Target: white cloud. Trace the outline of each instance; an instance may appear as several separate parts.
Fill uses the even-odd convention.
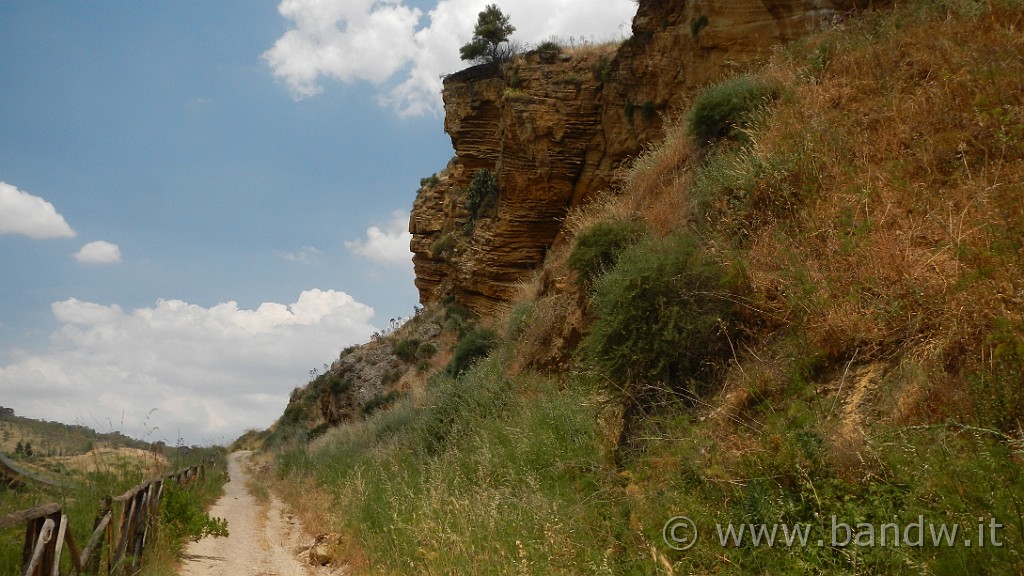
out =
[[[354,253],[379,263],[390,264],[411,264],[412,254],[410,248],[411,235],[408,231],[409,212],[397,211],[392,214],[392,220],[387,224],[385,229],[375,226],[368,227],[365,240],[345,241],[345,247]]]
[[[283,252],[279,251],[275,252],[276,255],[285,260],[302,263],[309,263],[322,257],[323,253],[315,247],[309,246],[304,246],[297,252]]]
[[[361,79],[376,83],[384,82],[411,58],[414,45],[404,40],[413,36],[422,12],[393,1],[355,0],[284,0],[279,6],[280,14],[295,23],[295,28],[286,32],[263,57],[278,76],[284,79],[296,97],[312,96],[320,91],[317,81],[320,74],[348,82]]]
[[[332,361],[344,346],[365,341],[375,329],[369,322],[374,311],[343,292],[315,289],[302,292],[294,304],[264,303],[252,310],[241,309],[232,301],[207,308],[179,300],[159,300],[154,306],[127,311],[116,305],[104,305],[72,299],[54,303],[51,308],[59,326],[52,336],[48,352],[23,355],[0,367],[0,396],[24,415],[115,429],[152,440],[176,441],[179,436],[189,443],[230,441],[249,427],[265,427],[282,414],[292,387],[304,383],[310,369]]]
[[[122,257],[119,245],[101,240],[85,244],[74,256],[78,262],[92,264],[110,264],[120,262]]]
[[[478,14],[491,0],[441,0],[426,14],[397,0],[283,0],[278,10],[293,26],[262,56],[275,75],[286,84],[296,99],[312,96],[322,91],[320,80],[327,78],[349,83],[361,80],[381,86],[381,102],[392,107],[404,116],[441,112],[441,76],[467,66],[459,58],[459,47],[470,39]],[[505,0],[500,6],[517,29],[512,39],[534,45],[553,36],[606,40],[615,39],[627,32],[637,5],[631,0],[596,2],[589,0]]]
[[[51,203],[39,197],[20,190],[14,186],[0,181],[0,234],[20,234],[35,239],[74,237],[76,234]]]

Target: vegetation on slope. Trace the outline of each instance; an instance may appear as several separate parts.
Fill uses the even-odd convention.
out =
[[[141,449],[150,449],[153,443],[136,440],[119,432],[100,433],[85,426],[38,420],[17,416],[12,409],[0,406],[0,451],[10,456],[19,455],[18,446],[31,445],[33,454],[38,457],[59,456],[68,456],[84,454],[96,448],[106,447],[113,448],[127,447]]]
[[[40,468],[60,472],[62,483],[56,490],[26,482],[15,487],[0,483],[0,516],[50,503],[59,503],[68,519],[68,530],[78,545],[84,548],[94,529],[94,524],[106,498],[119,496],[143,481],[167,473],[203,463],[206,467],[206,475],[187,489],[174,489],[167,483],[160,524],[147,543],[140,575],[173,574],[184,542],[205,533],[226,535],[227,527],[223,521],[212,520],[204,511],[219,495],[226,478],[223,450],[216,448],[196,448],[179,447],[166,449],[165,454],[144,453],[135,448],[100,449],[75,457],[35,457],[18,461],[18,465],[33,463]],[[0,532],[0,575],[22,574],[21,557],[26,525],[20,524]],[[66,546],[62,559],[61,573],[71,573],[69,550]],[[100,558],[99,570],[106,574],[108,557],[105,550],[96,556]],[[121,566],[110,567],[113,574],[126,572],[128,561],[123,561]],[[62,439],[44,436],[51,445],[60,445]],[[62,430],[56,424],[48,428],[36,426],[35,430]]]
[[[440,372],[385,410],[329,430],[311,443],[291,443],[279,453],[277,474],[310,512],[345,535],[343,554],[367,574],[678,574],[691,573],[1015,574],[1024,572],[1024,203],[1024,6],[1014,0],[933,2],[920,0],[882,14],[862,13],[834,30],[781,51],[762,69],[696,97],[697,105],[729,96],[709,127],[701,114],[688,114],[630,168],[619,191],[569,219],[577,238],[551,251],[544,268],[496,330],[496,346],[489,356],[465,369]],[[775,546],[736,541],[740,527],[778,529]],[[784,527],[806,529],[807,544],[783,543]],[[701,533],[695,544],[685,524],[670,521],[684,515]],[[528,365],[554,368],[545,374],[527,371]]]

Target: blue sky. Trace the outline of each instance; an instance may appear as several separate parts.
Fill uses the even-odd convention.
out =
[[[469,38],[475,17],[486,1],[411,2],[362,0],[40,1],[0,2],[0,298],[0,403],[25,416],[71,422],[168,442],[227,442],[249,427],[267,427],[282,411],[291,388],[307,381],[309,369],[332,361],[344,346],[364,341],[393,317],[409,315],[417,301],[405,227],[419,179],[443,168],[452,154],[439,99],[440,75],[460,68],[456,49]],[[502,5],[519,28],[516,38],[528,43],[554,36],[609,40],[627,33],[635,4],[621,0],[596,8],[581,0],[512,0]]]

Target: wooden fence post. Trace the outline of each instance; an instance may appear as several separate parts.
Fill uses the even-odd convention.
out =
[[[52,503],[0,517],[0,531],[24,523],[25,531],[20,573],[24,576],[60,576],[61,554],[66,543],[71,559],[71,574],[99,573],[100,553],[106,538],[108,576],[113,572],[130,553],[132,569],[140,565],[145,546],[158,525],[161,501],[166,480],[170,479],[182,487],[189,487],[202,477],[204,470],[203,464],[183,469],[175,473],[145,481],[117,498],[105,497],[93,524],[93,531],[84,549],[80,550],[68,529],[68,517],[64,515],[60,504]],[[114,518],[114,502],[120,506],[115,527]]]

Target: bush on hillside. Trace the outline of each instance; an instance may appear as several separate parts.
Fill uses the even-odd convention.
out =
[[[446,367],[446,373],[456,378],[479,359],[489,354],[497,342],[497,335],[493,330],[485,328],[476,328],[463,336],[456,344],[452,358]]]
[[[743,139],[743,130],[750,126],[756,111],[766,103],[777,96],[776,90],[743,75],[730,78],[721,83],[704,90],[698,94],[688,118],[689,130],[697,147],[704,147],[723,139]]]
[[[597,369],[610,388],[622,396],[628,407],[644,409],[664,393],[700,393],[698,382],[711,362],[728,353],[734,283],[720,265],[700,250],[696,240],[683,233],[671,237],[646,239],[625,249],[615,266],[595,281],[592,302],[596,318],[582,344],[583,356],[591,366]]]
[[[416,359],[418,350],[422,342],[419,338],[412,337],[400,341],[393,347],[393,352],[398,358],[404,362],[411,362]]]
[[[645,231],[644,225],[638,222],[621,220],[600,222],[582,231],[577,237],[568,261],[569,266],[576,272],[581,283],[589,284],[615,262],[623,250],[640,239]]]

